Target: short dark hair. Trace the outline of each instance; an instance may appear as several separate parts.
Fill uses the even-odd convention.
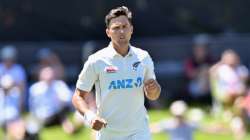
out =
[[[125,6],[120,6],[122,7],[118,7],[110,10],[110,12],[106,15],[105,20],[106,26],[108,29],[111,20],[114,18],[118,17],[123,15],[127,17],[131,25],[132,23],[132,12]]]

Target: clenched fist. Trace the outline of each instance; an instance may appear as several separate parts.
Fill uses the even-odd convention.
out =
[[[161,90],[161,88],[157,81],[153,79],[150,79],[144,82],[144,87],[145,93],[147,98],[151,100],[155,100],[159,97]]]
[[[105,120],[99,117],[94,118],[91,122],[91,128],[97,131],[98,131],[104,127],[106,127],[107,123]]]

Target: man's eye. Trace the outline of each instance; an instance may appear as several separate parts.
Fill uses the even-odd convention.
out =
[[[118,27],[113,27],[113,30],[118,30],[120,28]]]

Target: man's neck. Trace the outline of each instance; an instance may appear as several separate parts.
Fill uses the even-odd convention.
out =
[[[121,44],[118,45],[112,42],[112,44],[117,53],[118,53],[123,56],[123,57],[127,55],[129,50],[129,44],[125,44],[119,45]]]

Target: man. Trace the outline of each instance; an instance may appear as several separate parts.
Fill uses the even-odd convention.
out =
[[[204,34],[200,34],[202,35],[197,35],[194,39],[193,49],[192,56],[186,59],[184,65],[184,69],[185,75],[188,81],[187,89],[191,101],[198,103],[205,103],[209,105],[211,105],[212,102],[209,81],[209,76],[208,74],[209,68],[213,63],[214,62],[209,51],[209,36],[208,36]]]
[[[93,129],[98,131],[96,139],[101,140],[150,140],[150,132],[148,127],[148,123],[146,118],[147,114],[144,104],[144,95],[151,100],[155,100],[159,97],[161,89],[160,86],[156,80],[154,70],[154,66],[151,58],[147,52],[132,46],[129,44],[131,36],[133,32],[132,19],[132,14],[125,5],[111,10],[105,19],[106,25],[106,34],[111,40],[109,46],[97,52],[89,57],[84,66],[79,76],[76,86],[76,90],[72,100],[74,106],[84,117],[91,127]],[[96,114],[89,109],[85,100],[86,97],[91,90],[93,85],[95,85],[97,110]]]
[[[24,122],[21,116],[22,111],[24,103],[25,90],[26,80],[26,74],[24,69],[21,65],[16,62],[18,54],[16,47],[11,45],[8,45],[3,47],[0,51],[0,106],[0,127],[4,126],[3,127],[5,133],[6,132],[7,139],[19,140],[24,138],[25,131],[25,127]]]

